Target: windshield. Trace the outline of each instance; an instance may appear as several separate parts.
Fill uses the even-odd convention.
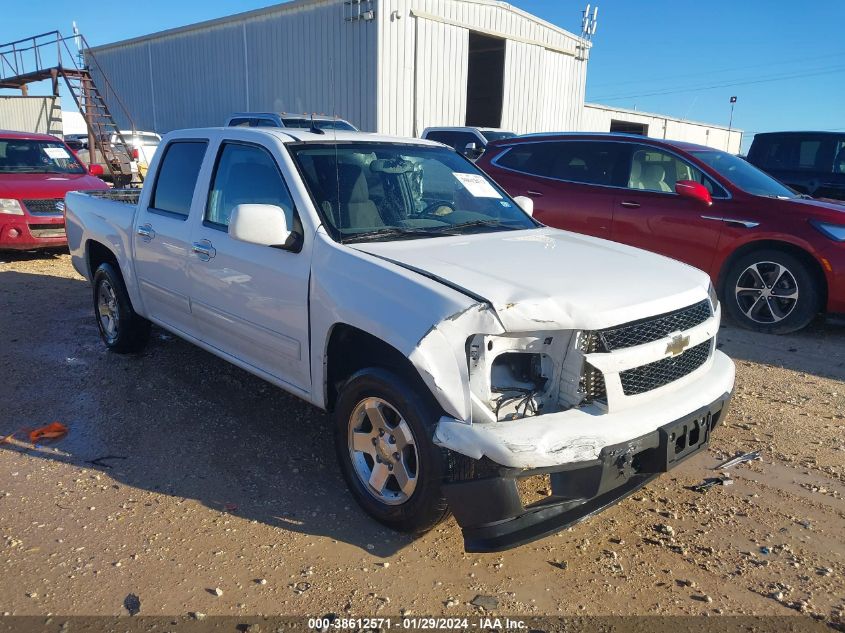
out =
[[[346,131],[357,131],[356,127],[341,119],[334,119],[330,120],[324,119],[316,119],[312,122],[311,118],[286,118],[282,118],[285,127],[294,128],[309,128],[314,127],[323,130],[332,129]]]
[[[724,152],[708,150],[709,151],[692,151],[691,154],[712,168],[727,179],[737,187],[750,194],[768,197],[789,198],[797,198],[796,194],[785,186],[773,178],[739,157]]]
[[[82,174],[87,172],[64,144],[58,141],[46,141],[26,139],[0,139],[0,173],[63,173]]]
[[[289,145],[319,212],[330,231],[340,241],[366,241],[402,239],[533,228],[539,226],[515,204],[496,184],[464,158],[450,149],[412,145],[365,143],[330,144]]]
[[[517,136],[515,133],[507,131],[495,131],[483,130],[482,133],[485,138],[489,141],[494,141],[504,139],[512,138]]]

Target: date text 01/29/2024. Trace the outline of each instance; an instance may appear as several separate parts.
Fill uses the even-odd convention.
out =
[[[527,625],[523,620],[507,618],[489,617],[468,618],[464,617],[434,617],[416,616],[395,619],[378,617],[340,618],[334,617],[308,618],[307,625],[309,629],[321,631],[336,630],[389,630],[395,628],[401,630],[419,631],[442,630],[463,630],[474,629],[487,630],[491,629],[516,631],[526,629]]]

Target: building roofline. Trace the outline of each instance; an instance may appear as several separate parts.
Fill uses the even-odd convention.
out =
[[[647,117],[651,117],[673,121],[680,123],[705,127],[727,131],[742,133],[742,129],[735,127],[728,128],[727,126],[681,118],[673,116],[657,113],[629,109],[610,106],[602,104],[585,102],[584,107],[590,107],[613,112],[617,112]]]
[[[197,30],[202,30],[239,22],[274,14],[282,14],[305,9],[313,5],[331,4],[331,0],[290,0],[290,1],[252,10],[172,28],[114,42],[90,47],[89,50],[95,55],[99,52],[129,45],[138,44],[165,37],[182,34]],[[497,6],[554,31],[559,34],[588,45],[587,41],[575,34],[501,0],[458,0],[465,3],[492,6]]]
[[[233,14],[151,33],[97,46],[92,46],[89,50],[95,54],[100,51],[128,45],[146,42],[150,40],[181,34],[193,31],[216,27],[277,13],[281,14],[295,11],[306,8],[312,5],[329,4],[331,0],[291,0],[266,7]]]

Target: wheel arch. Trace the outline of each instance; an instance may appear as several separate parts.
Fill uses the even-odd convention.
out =
[[[325,407],[327,411],[333,411],[336,404],[340,388],[347,379],[358,371],[370,367],[380,367],[394,371],[428,399],[441,411],[442,408],[420,375],[418,370],[406,356],[391,344],[363,330],[342,321],[333,325],[326,339],[326,346],[324,356],[324,382],[323,386]]]
[[[85,253],[86,251],[86,265],[88,269],[89,279],[93,280],[94,274],[100,265],[104,263],[109,263],[113,264],[117,272],[122,276],[122,272],[116,255],[112,249],[98,241],[89,239],[86,244]]]
[[[821,297],[821,305],[826,307],[828,296],[828,281],[821,263],[806,249],[793,243],[775,239],[761,239],[744,243],[731,253],[722,264],[717,281],[717,288],[723,301],[725,292],[724,283],[729,271],[736,261],[747,254],[757,250],[771,249],[778,250],[788,253],[798,258],[806,264],[818,286]]]

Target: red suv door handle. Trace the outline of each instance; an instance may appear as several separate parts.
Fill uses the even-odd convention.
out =
[[[541,192],[533,190],[527,190],[525,194],[531,197],[542,197],[544,194]]]
[[[624,207],[629,208],[638,208],[641,206],[640,203],[633,201],[623,201],[619,204]]]

